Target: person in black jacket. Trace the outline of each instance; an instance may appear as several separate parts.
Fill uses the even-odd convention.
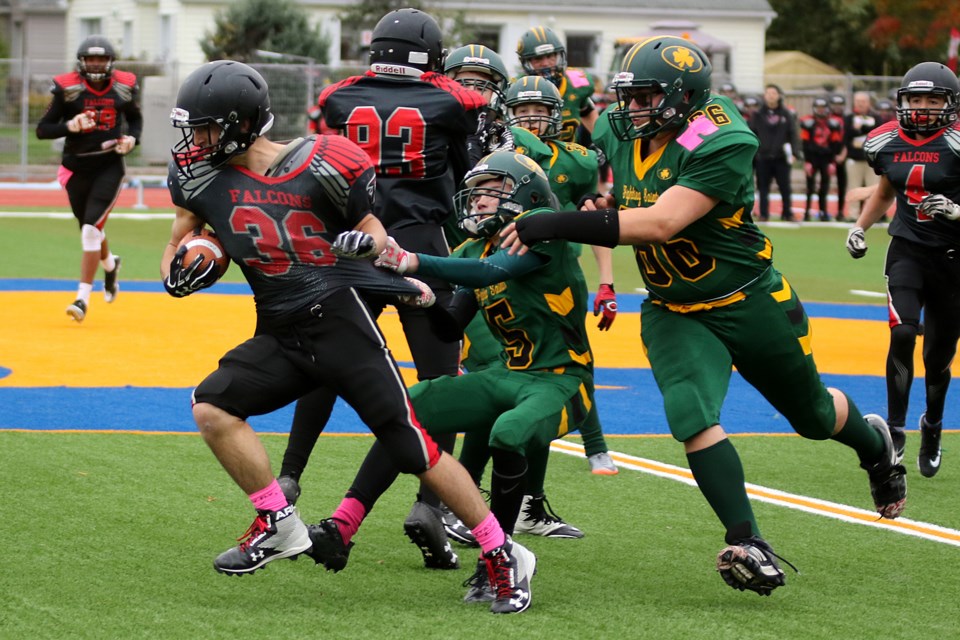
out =
[[[870,94],[864,91],[854,93],[853,102],[853,111],[846,115],[844,122],[844,142],[846,150],[846,170],[849,188],[872,186],[878,184],[880,178],[870,167],[863,147],[868,133],[882,123],[872,108]],[[838,212],[838,221],[843,221],[845,213],[841,208]]]
[[[754,113],[749,122],[750,127],[758,137],[760,144],[756,157],[756,175],[759,194],[759,220],[769,220],[769,197],[771,181],[775,179],[783,201],[782,220],[792,220],[790,172],[795,153],[799,153],[800,146],[795,116],[784,106],[781,88],[770,83],[765,89],[763,97],[763,105]]]

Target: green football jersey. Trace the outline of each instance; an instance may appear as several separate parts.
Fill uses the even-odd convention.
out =
[[[582,69],[568,68],[564,74],[561,82],[558,88],[563,100],[562,115],[562,123],[560,140],[568,142],[574,142],[576,138],[576,131],[581,121],[581,111],[586,102],[591,99],[594,92],[594,80],[592,76]]]
[[[614,136],[608,121],[609,109],[599,117],[593,140],[604,152],[613,169],[615,187],[612,192],[621,208],[648,207],[656,202],[660,194],[673,185],[682,185],[720,200],[713,209],[665,243],[634,246],[636,260],[651,297],[687,310],[708,308],[737,300],[740,290],[760,276],[772,263],[772,244],[752,220],[754,189],[752,164],[759,142],[730,100],[722,96],[712,96],[702,109],[692,114],[674,138],[663,147],[645,158],[641,140],[621,141]]]
[[[546,173],[550,182],[551,190],[558,198],[561,210],[575,208],[581,197],[597,190],[599,167],[596,152],[576,143],[547,140],[542,140],[528,130],[520,127],[511,127],[516,152],[526,155],[535,161]]]
[[[478,289],[474,293],[487,325],[501,346],[501,358],[508,369],[519,370],[563,370],[589,372],[592,360],[585,324],[587,309],[587,287],[577,260],[568,242],[554,241],[536,244],[532,250],[548,259],[543,266],[525,275]],[[462,244],[451,256],[459,258],[481,259],[496,251],[495,240],[471,239]],[[539,209],[522,215],[551,215],[551,210]]]

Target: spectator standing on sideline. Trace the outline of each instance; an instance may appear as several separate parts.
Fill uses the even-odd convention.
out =
[[[835,163],[835,173],[837,181],[838,211],[838,216],[843,216],[846,205],[846,193],[848,186],[846,163],[847,151],[845,145],[841,145],[841,149],[834,159]],[[830,110],[833,116],[843,123],[847,114],[846,109],[846,98],[841,94],[832,94],[829,99],[830,105]]]
[[[717,570],[729,586],[766,595],[786,582],[769,544],[762,538],[746,490],[741,460],[718,420],[733,367],[770,402],[801,436],[817,440],[833,439],[854,449],[868,477],[875,508],[883,517],[899,517],[906,500],[905,470],[899,465],[887,425],[880,416],[864,416],[842,391],[825,387],[814,362],[810,344],[809,321],[795,292],[773,265],[771,244],[749,215],[753,197],[750,161],[759,144],[727,98],[709,95],[711,66],[708,57],[691,42],[670,35],[641,41],[628,52],[613,82],[618,94],[618,108],[606,111],[597,125],[596,139],[614,166],[615,191],[591,211],[566,211],[547,216],[522,217],[503,231],[502,249],[520,254],[541,241],[560,239],[609,246],[633,244],[649,295],[642,304],[642,342],[663,399],[668,424],[675,439],[682,442],[694,480],[726,531],[726,545],[717,556]]]
[[[44,139],[66,137],[58,179],[67,194],[73,214],[79,223],[82,249],[81,272],[76,298],[66,309],[66,313],[78,323],[86,317],[98,264],[104,269],[104,299],[109,304],[118,296],[120,257],[111,253],[104,229],[109,214],[119,194],[125,173],[124,157],[137,145],[142,131],[142,117],[139,104],[139,87],[134,74],[114,69],[116,54],[111,42],[102,35],[92,35],[83,40],[77,50],[77,71],[55,76],[51,90],[53,96],[36,129],[37,138]]]
[[[843,146],[843,122],[831,114],[827,100],[819,96],[813,100],[813,113],[800,120],[800,134],[804,159],[804,170],[806,178],[806,201],[803,220],[810,221],[812,199],[815,189],[818,195],[820,209],[818,216],[819,221],[829,221],[828,207],[828,195],[830,187],[830,178],[835,172],[835,159]],[[819,188],[816,186],[819,176]]]
[[[428,305],[433,295],[424,285],[377,270],[371,260],[387,245],[386,229],[372,213],[376,176],[368,154],[341,136],[312,136],[283,145],[265,138],[273,122],[267,84],[256,70],[235,61],[216,61],[199,67],[181,85],[171,119],[183,138],[173,149],[169,186],[176,211],[169,242],[160,261],[164,287],[173,297],[183,297],[213,284],[219,276],[215,265],[183,264],[186,249],[177,249],[178,242],[197,225],[210,224],[234,262],[239,264],[254,293],[258,320],[255,335],[222,357],[217,368],[193,392],[193,416],[206,443],[236,484],[248,495],[258,515],[240,543],[213,560],[216,571],[232,575],[252,573],[272,561],[312,552],[311,534],[273,476],[267,453],[246,417],[276,410],[321,385],[346,399],[384,446],[392,465],[430,485],[463,520],[473,522],[496,593],[529,598],[529,577],[520,582],[519,575],[533,574],[534,555],[506,537],[464,469],[438,446],[417,423],[403,379],[359,290],[390,296],[407,296]],[[243,205],[249,192],[277,196],[256,199],[256,207]]]
[[[325,87],[317,100],[325,125],[343,134],[369,154],[377,174],[375,213],[392,237],[413,251],[441,257],[450,254],[442,227],[452,213],[452,200],[459,181],[470,167],[467,139],[477,133],[480,114],[488,105],[478,92],[467,89],[442,73],[444,51],[441,30],[433,17],[416,9],[405,8],[387,13],[374,27],[370,49],[370,71]],[[299,480],[317,439],[333,409],[335,395],[328,389],[319,389],[297,401],[289,442],[281,465],[280,482],[292,503],[300,493]],[[458,373],[460,346],[437,339],[424,309],[399,304],[397,311],[421,381]],[[460,565],[446,538],[440,518],[440,499],[427,487],[423,487],[404,525],[405,532],[423,553],[426,567],[454,570]],[[425,278],[442,304],[452,296],[452,286],[436,278]],[[369,296],[366,301],[377,318],[390,301]],[[446,434],[437,442],[445,452],[454,450],[456,434]]]
[[[854,94],[851,114],[847,114],[844,119],[844,145],[846,149],[846,171],[848,188],[868,187],[877,184],[879,177],[869,165],[863,147],[868,133],[880,124],[878,117],[871,107],[871,97],[869,93],[864,91],[859,91]],[[843,209],[838,209],[837,221],[845,221],[847,215]]]
[[[563,123],[559,139],[566,142],[577,142],[577,130],[582,126],[588,134],[592,132],[599,113],[592,100],[595,88],[593,80],[585,70],[567,67],[566,47],[559,37],[550,27],[536,26],[523,33],[517,45],[517,52],[524,74],[542,76],[555,84],[564,100],[562,114]],[[590,145],[590,140],[580,138],[585,147]]]
[[[896,111],[893,103],[889,100],[880,100],[877,105],[877,126],[896,119]]]
[[[921,438],[917,463],[922,476],[932,477],[940,470],[942,421],[952,364],[960,337],[960,217],[960,127],[957,122],[960,85],[953,71],[938,62],[923,62],[908,70],[897,93],[897,119],[872,130],[863,146],[868,160],[881,179],[848,234],[847,249],[855,259],[866,254],[865,232],[884,216],[895,199],[896,210],[887,232],[892,236],[885,260],[890,332],[890,342],[886,365],[888,420],[901,457],[904,451],[907,410],[914,374],[914,352],[922,316],[926,406],[919,422]]]
[[[764,89],[763,103],[750,120],[748,124],[759,140],[759,146],[755,160],[757,189],[759,193],[759,220],[766,221],[770,219],[769,208],[769,198],[771,181],[775,180],[782,199],[782,220],[793,220],[792,211],[791,168],[795,155],[800,153],[800,145],[798,131],[794,114],[784,106],[782,91],[777,85],[771,84]]]

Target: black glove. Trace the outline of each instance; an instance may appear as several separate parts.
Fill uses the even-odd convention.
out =
[[[352,230],[340,233],[335,240],[331,247],[333,254],[339,257],[358,259],[367,258],[377,254],[377,249],[375,240],[371,235],[361,231]]]
[[[213,260],[208,260],[201,269],[201,263],[204,262],[203,256],[197,256],[189,266],[183,267],[183,259],[188,247],[184,246],[179,248],[177,252],[171,261],[169,275],[162,281],[167,293],[176,298],[182,298],[202,289],[210,287],[219,279],[220,275],[217,263]]]
[[[480,147],[484,155],[499,150],[511,150],[515,147],[512,132],[508,126],[500,121],[492,121],[484,125],[478,134]]]

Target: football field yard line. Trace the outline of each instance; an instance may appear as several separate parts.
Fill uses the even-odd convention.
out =
[[[901,518],[894,520],[880,519],[876,512],[800,495],[785,492],[753,484],[746,483],[747,491],[751,499],[843,521],[892,531],[954,546],[960,547],[960,531],[933,524]],[[619,467],[653,475],[697,487],[690,471],[682,467],[611,451],[610,455]],[[580,458],[585,455],[583,445],[556,440],[551,445],[551,450]]]

